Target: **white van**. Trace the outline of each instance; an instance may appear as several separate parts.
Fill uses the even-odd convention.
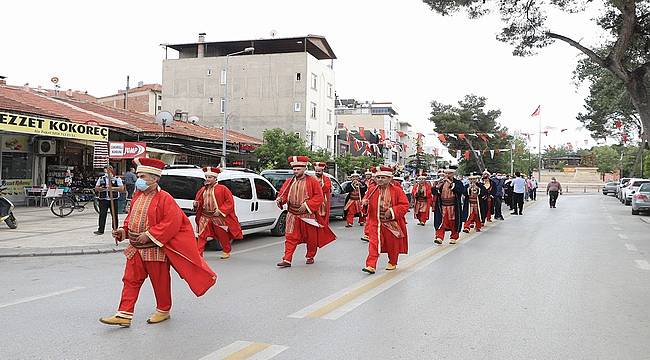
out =
[[[278,208],[275,202],[276,196],[276,190],[266,179],[256,173],[226,170],[219,174],[218,182],[229,188],[233,194],[235,202],[235,212],[240,222],[244,235],[266,231],[270,231],[273,236],[283,236],[285,232],[286,212]],[[193,203],[196,193],[204,183],[205,177],[201,168],[193,165],[172,165],[164,168],[159,184],[162,189],[169,192],[190,219],[193,225],[196,226],[194,218]]]

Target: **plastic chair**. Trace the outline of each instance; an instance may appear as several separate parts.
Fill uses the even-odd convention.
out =
[[[46,194],[45,197],[44,197],[48,206],[49,207],[54,199],[55,198],[60,196],[59,194],[57,197],[57,190],[59,189],[48,189]]]

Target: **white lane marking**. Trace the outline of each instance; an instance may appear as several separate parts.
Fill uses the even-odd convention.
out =
[[[231,255],[241,254],[269,247],[284,243],[285,241],[283,240],[267,244],[254,247],[242,250],[235,251],[231,252]]]
[[[271,346],[260,352],[256,354],[255,354],[248,358],[250,360],[267,360],[272,358],[284,351],[288,349],[288,347],[287,346],[275,345],[271,345]]]
[[[0,308],[2,308],[20,304],[38,300],[46,298],[60,295],[84,289],[84,287],[75,287],[55,292],[29,297],[17,300],[12,302],[0,304]]]
[[[626,240],[629,239],[627,235],[623,234],[618,234],[618,236],[622,239]]]
[[[632,244],[628,244],[626,243],[625,245],[627,249],[627,250],[632,251],[637,251],[637,248]]]
[[[635,260],[637,267],[638,267],[644,270],[650,270],[650,263],[647,262],[649,261],[643,260]]]
[[[613,229],[617,231],[621,231],[623,229],[617,226],[614,226]]]
[[[199,359],[200,360],[219,360],[231,358],[242,358],[258,360],[266,360],[274,357],[289,348],[285,346],[257,343],[249,341],[237,341]],[[249,356],[241,353],[237,354],[238,352],[247,351],[244,349],[255,346],[261,349]]]

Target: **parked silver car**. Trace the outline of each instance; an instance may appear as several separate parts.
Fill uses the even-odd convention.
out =
[[[603,195],[616,194],[617,192],[618,184],[620,183],[616,182],[608,182],[603,186],[602,191]]]
[[[640,186],[637,192],[633,195],[632,200],[632,215],[638,215],[640,211],[650,211],[650,183],[645,183]]]
[[[633,178],[622,190],[623,196],[622,194],[624,205],[631,205],[632,199],[634,195],[638,190],[642,184],[650,183],[650,179],[641,179]]]

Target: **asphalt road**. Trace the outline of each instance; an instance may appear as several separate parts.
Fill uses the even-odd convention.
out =
[[[208,262],[219,275],[218,285],[201,298],[195,298],[181,279],[174,277],[172,319],[161,324],[149,325],[144,321],[155,307],[150,284],[145,282],[131,328],[110,327],[97,322],[98,317],[114,314],[119,298],[124,259],[122,254],[0,259],[0,324],[0,359],[216,359],[220,358],[287,359],[650,359],[650,216],[630,216],[630,209],[609,196],[561,196],[557,209],[549,209],[543,198],[521,215],[491,225],[478,236],[472,233],[456,246],[433,246],[431,221],[425,228],[409,223],[410,256],[401,258],[397,272],[385,272],[386,255],[381,258],[378,273],[372,276],[361,273],[368,245],[358,240],[363,228],[344,229],[342,221],[332,223],[339,240],[318,252],[315,265],[304,265],[304,246],[298,248],[292,269],[275,268],[284,251],[279,238],[255,235],[235,244],[232,259],[219,261],[217,253],[207,253]]]

